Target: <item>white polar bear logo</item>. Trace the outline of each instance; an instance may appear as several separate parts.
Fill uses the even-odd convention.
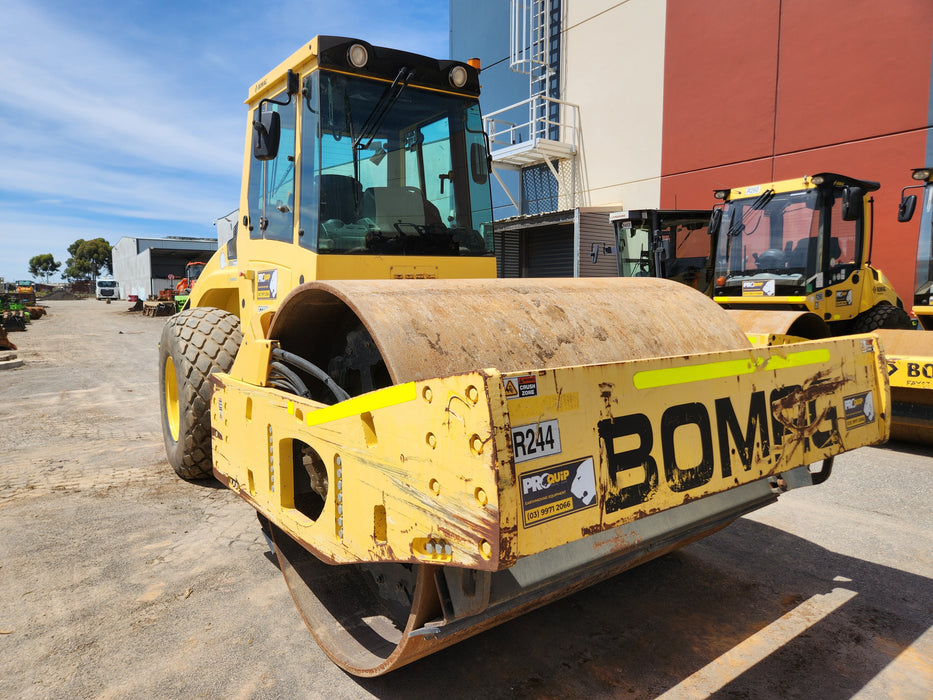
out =
[[[578,466],[574,479],[571,486],[571,493],[577,498],[582,501],[584,505],[589,505],[595,497],[595,476],[593,458],[588,458]]]
[[[870,393],[866,395],[863,407],[863,412],[868,422],[873,422],[874,418],[873,393]]]

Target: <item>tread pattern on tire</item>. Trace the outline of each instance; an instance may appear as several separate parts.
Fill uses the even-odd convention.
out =
[[[196,307],[179,312],[169,320],[163,334],[175,335],[176,373],[183,377],[183,387],[179,394],[180,411],[188,413],[187,428],[178,440],[183,443],[182,465],[173,465],[178,475],[187,480],[206,478],[212,475],[210,416],[210,404],[211,390],[209,378],[213,371],[226,372],[230,370],[242,339],[239,327],[239,318],[234,314],[213,307]]]
[[[888,303],[880,303],[859,315],[855,318],[853,326],[853,333],[866,333],[878,329],[911,329],[912,325],[908,313],[901,308]]]

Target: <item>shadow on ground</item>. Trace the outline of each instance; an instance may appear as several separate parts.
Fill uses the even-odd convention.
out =
[[[832,552],[776,528],[743,518],[722,532],[685,549],[642,566],[377,679],[356,679],[364,689],[382,698],[470,697],[480,693],[485,697],[655,697],[676,686],[742,643],[755,645],[754,636],[815,596],[835,595],[845,601],[826,614],[806,621],[803,629],[751,665],[731,669],[715,687],[691,692],[689,682],[677,688],[688,697],[788,697],[851,698],[933,625],[933,580]],[[920,659],[918,683],[930,682],[930,662]]]

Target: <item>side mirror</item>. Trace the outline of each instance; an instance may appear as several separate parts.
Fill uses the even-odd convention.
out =
[[[917,196],[914,194],[903,196],[899,205],[899,209],[897,218],[899,222],[906,222],[910,221],[916,208]]]
[[[256,133],[253,145],[253,154],[256,160],[263,161],[271,160],[276,158],[278,150],[281,130],[279,112],[269,111],[261,114],[258,120],[254,119],[253,124]]]
[[[470,163],[472,180],[477,184],[482,185],[486,184],[488,177],[488,166],[487,153],[484,145],[478,142],[474,142],[470,144]]]
[[[865,192],[863,188],[854,186],[849,186],[844,188],[843,193],[842,210],[841,214],[844,221],[855,221],[861,218],[863,214],[863,199]]]
[[[712,209],[708,231],[710,236],[714,237],[718,234],[722,218],[722,209]]]

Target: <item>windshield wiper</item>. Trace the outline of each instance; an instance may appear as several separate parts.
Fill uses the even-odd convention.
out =
[[[354,143],[354,150],[366,150],[371,144],[383,121],[410,81],[414,76],[414,70],[410,70],[406,67],[402,67],[391,85],[385,89],[374,107],[364,122],[359,134]],[[366,140],[365,144],[361,143]]]
[[[727,236],[731,238],[739,234],[744,228],[747,218],[752,212],[764,209],[774,197],[775,193],[774,189],[768,189],[756,198],[743,214],[742,219],[737,225],[734,221],[730,226]]]

